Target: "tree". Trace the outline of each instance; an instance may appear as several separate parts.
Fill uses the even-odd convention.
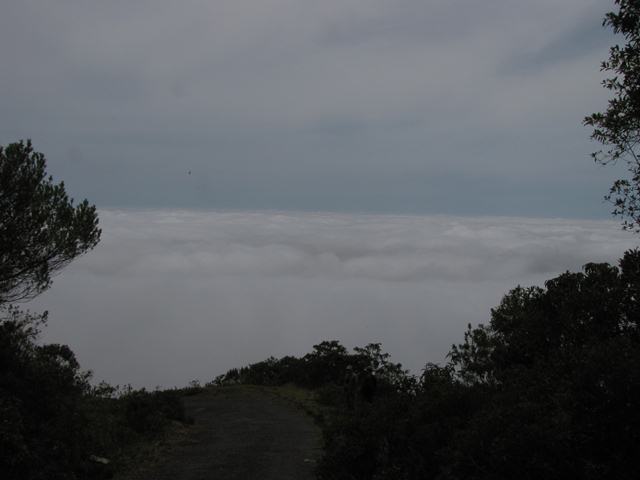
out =
[[[456,436],[452,467],[456,478],[635,478],[639,467],[640,443],[640,284],[640,250],[625,252],[619,268],[608,264],[586,264],[583,272],[565,273],[546,282],[544,288],[517,288],[511,291],[492,312],[491,324],[467,330],[464,343],[453,348],[450,354],[453,366],[466,387],[484,393],[471,418]]]
[[[544,287],[514,288],[491,313],[490,323],[467,330],[463,343],[452,348],[447,366],[427,365],[418,383],[398,382],[398,388],[381,391],[355,409],[336,408],[323,419],[324,454],[318,465],[318,478],[354,480],[436,479],[441,480],[466,479],[484,480],[531,479],[636,479],[640,468],[640,250],[627,251],[618,266],[590,263],[580,272],[566,272],[544,283]],[[371,344],[352,355],[376,362],[388,360],[376,344]]]
[[[605,149],[591,154],[595,161],[602,164],[616,163],[622,159],[628,166],[629,178],[616,179],[605,198],[614,205],[613,214],[624,218],[623,225],[625,229],[640,230],[640,57],[640,3],[636,0],[615,0],[615,4],[619,7],[618,12],[608,12],[604,18],[603,25],[611,27],[614,33],[623,36],[626,42],[624,46],[616,45],[610,48],[609,59],[601,64],[601,71],[613,72],[613,76],[603,81],[603,86],[614,93],[614,97],[609,102],[606,112],[594,113],[584,119],[584,124],[594,128],[591,138],[603,144]]]
[[[51,176],[47,176],[45,156],[34,151],[29,140],[10,144],[6,148],[0,147],[0,305],[12,302],[31,299],[49,287],[54,274],[75,258],[96,246],[100,239],[101,231],[98,227],[96,208],[85,200],[76,206],[66,193],[64,183],[55,184]]]

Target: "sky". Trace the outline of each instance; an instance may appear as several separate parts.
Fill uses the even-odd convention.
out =
[[[71,197],[97,204],[104,237],[99,247],[69,266],[29,308],[51,312],[43,340],[68,343],[98,379],[147,387],[181,385],[196,377],[204,381],[228,369],[273,355],[303,354],[321,340],[336,339],[351,347],[379,341],[395,358],[417,373],[426,361],[441,362],[468,325],[489,321],[490,310],[511,287],[536,284],[591,261],[615,261],[637,238],[620,230],[603,198],[614,179],[624,174],[623,166],[597,166],[588,155],[599,148],[581,122],[586,115],[606,108],[608,96],[599,67],[616,38],[600,24],[613,3],[596,0],[324,0],[111,0],[8,0],[0,16],[0,145],[27,138],[45,155],[54,180],[63,180]]]
[[[601,25],[604,13],[614,6],[599,0],[491,0],[480,2],[453,0],[191,0],[176,2],[165,0],[11,0],[4,2],[0,19],[0,145],[28,137],[47,156],[53,176],[64,180],[76,198],[88,198],[101,207],[244,209],[479,215],[515,215],[580,218],[607,218],[610,208],[601,199],[620,170],[595,166],[588,154],[597,149],[581,119],[605,107],[608,93],[602,88],[599,67],[615,37]]]

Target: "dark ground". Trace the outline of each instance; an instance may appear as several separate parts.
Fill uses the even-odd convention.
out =
[[[144,466],[136,472],[121,478],[129,480],[231,480],[235,479],[286,480],[290,479],[303,480],[315,478],[313,472],[316,460],[320,452],[320,431],[311,418],[293,404],[263,389],[240,386],[213,389],[185,398],[187,413],[196,422],[173,447],[165,453],[163,458],[152,465]]]

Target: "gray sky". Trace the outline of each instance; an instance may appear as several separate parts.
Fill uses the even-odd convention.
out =
[[[47,155],[51,173],[64,180],[76,198],[87,198],[103,207],[171,207],[481,214],[606,218],[610,209],[601,201],[617,171],[594,166],[587,154],[596,148],[580,121],[585,115],[603,108],[608,95],[600,86],[599,66],[614,38],[600,25],[604,13],[613,6],[599,0],[465,0],[207,0],[165,1],[9,0],[3,4],[0,20],[0,144],[28,137]]]

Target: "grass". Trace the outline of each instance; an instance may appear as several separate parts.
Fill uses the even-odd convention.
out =
[[[318,424],[322,423],[328,412],[327,407],[319,403],[317,392],[313,390],[300,387],[293,384],[286,384],[281,386],[257,386],[253,387],[277,396],[287,401],[311,416]]]
[[[177,446],[186,441],[193,426],[174,421],[173,420],[163,433],[160,439],[146,441],[142,441],[130,447],[122,456],[119,460],[117,466],[117,472],[112,480],[146,480],[148,470],[162,460]]]

